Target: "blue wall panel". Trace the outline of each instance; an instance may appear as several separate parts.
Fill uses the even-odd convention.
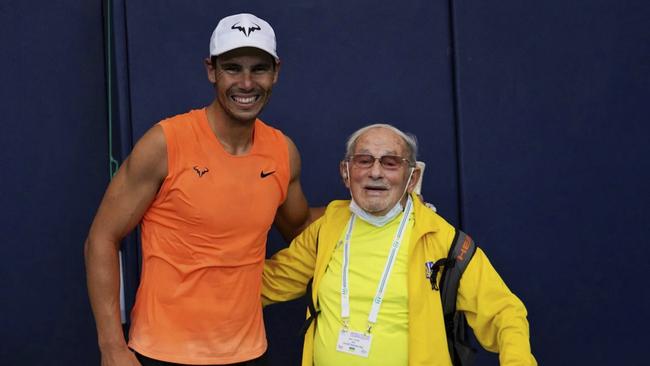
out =
[[[273,98],[262,117],[283,130],[299,145],[303,159],[303,185],[310,201],[316,206],[347,195],[336,174],[346,136],[367,123],[388,122],[419,135],[422,159],[428,162],[423,194],[453,223],[462,223],[529,309],[533,350],[542,365],[643,365],[644,315],[650,304],[644,280],[647,259],[649,162],[648,97],[650,93],[650,6],[648,2],[603,0],[477,3],[453,2],[452,18],[447,3],[411,0],[398,4],[365,0],[336,6],[327,1],[288,0],[282,3],[218,1],[117,1],[115,36],[118,132],[113,148],[121,154],[159,119],[208,104],[214,95],[201,64],[217,19],[236,12],[250,11],[270,21],[277,32],[282,68]],[[4,118],[1,142],[0,218],[5,261],[0,270],[0,287],[5,295],[0,303],[0,363],[29,365],[54,364],[98,365],[95,330],[85,289],[82,244],[108,179],[105,74],[101,3],[51,2],[33,0],[0,4],[0,39],[6,50],[0,60],[3,84],[0,88],[0,113]],[[296,364],[301,342],[297,334],[304,314],[304,303],[300,300],[266,309],[271,365]],[[496,357],[482,352],[478,365],[497,365]],[[269,253],[286,245],[272,232]]]
[[[3,2],[0,6],[0,43],[4,46],[1,60],[0,113],[3,117],[0,139],[2,178],[0,182],[0,224],[2,235],[3,264],[0,268],[0,287],[2,294],[0,305],[0,363],[28,365],[85,365],[98,364],[95,330],[86,293],[83,259],[83,243],[92,218],[108,179],[106,132],[106,118],[101,5],[96,2],[62,1],[55,2],[33,1]]]
[[[529,307],[533,350],[541,365],[646,365],[640,358],[645,320],[638,318],[649,305],[644,276],[649,249],[644,243],[650,233],[646,209],[650,201],[647,191],[650,184],[648,104],[650,77],[649,6],[641,1],[551,1],[541,2],[457,3],[455,14],[457,36],[462,167],[465,227],[485,249],[509,285]]]

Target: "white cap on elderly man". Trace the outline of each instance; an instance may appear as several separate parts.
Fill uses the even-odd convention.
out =
[[[216,56],[237,48],[246,47],[252,47],[260,49],[270,54],[277,60],[279,60],[276,50],[276,43],[275,34],[270,24],[254,15],[246,13],[242,13],[226,17],[220,20],[215,29],[210,40],[210,56]]]

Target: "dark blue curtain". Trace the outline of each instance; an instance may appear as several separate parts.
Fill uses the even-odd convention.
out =
[[[347,135],[364,124],[388,122],[419,136],[422,158],[427,164],[422,193],[451,223],[462,226],[486,252],[509,286],[528,306],[533,351],[541,365],[643,365],[644,311],[650,305],[644,279],[649,196],[648,97],[650,93],[650,2],[612,0],[478,3],[417,1],[393,2],[365,0],[343,4],[322,1],[248,2],[197,0],[186,2],[159,0],[85,2],[28,0],[0,4],[0,39],[4,45],[0,113],[5,118],[0,139],[2,149],[0,195],[5,208],[0,213],[6,258],[0,272],[4,301],[0,302],[1,361],[24,365],[60,364],[97,365],[99,361],[94,325],[85,289],[82,244],[111,173],[125,159],[137,139],[160,119],[207,105],[214,96],[202,65],[212,30],[221,17],[238,12],[251,12],[269,21],[276,30],[282,67],[278,84],[261,118],[289,134],[303,154],[302,184],[311,203],[317,206],[348,195],[340,181],[337,168]],[[301,300],[265,309],[271,365],[297,364],[302,343],[298,335],[305,311]],[[139,266],[138,245],[135,233],[123,242],[125,305],[128,314],[138,282]],[[286,245],[274,231],[269,237],[269,254]],[[498,365],[497,357],[482,351],[478,365]]]

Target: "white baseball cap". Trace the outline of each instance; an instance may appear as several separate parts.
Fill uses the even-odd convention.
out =
[[[237,48],[246,47],[252,47],[260,49],[270,54],[278,61],[279,57],[277,55],[275,34],[270,24],[254,15],[246,13],[242,13],[223,18],[218,23],[210,39],[210,56],[216,56]]]

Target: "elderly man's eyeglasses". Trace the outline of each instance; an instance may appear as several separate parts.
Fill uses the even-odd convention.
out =
[[[362,169],[366,169],[371,167],[375,164],[375,160],[379,160],[380,164],[384,169],[389,170],[396,170],[400,168],[403,164],[410,166],[415,166],[409,160],[400,156],[392,155],[384,155],[377,158],[370,154],[357,154],[350,156],[347,160],[351,162],[354,167]]]

